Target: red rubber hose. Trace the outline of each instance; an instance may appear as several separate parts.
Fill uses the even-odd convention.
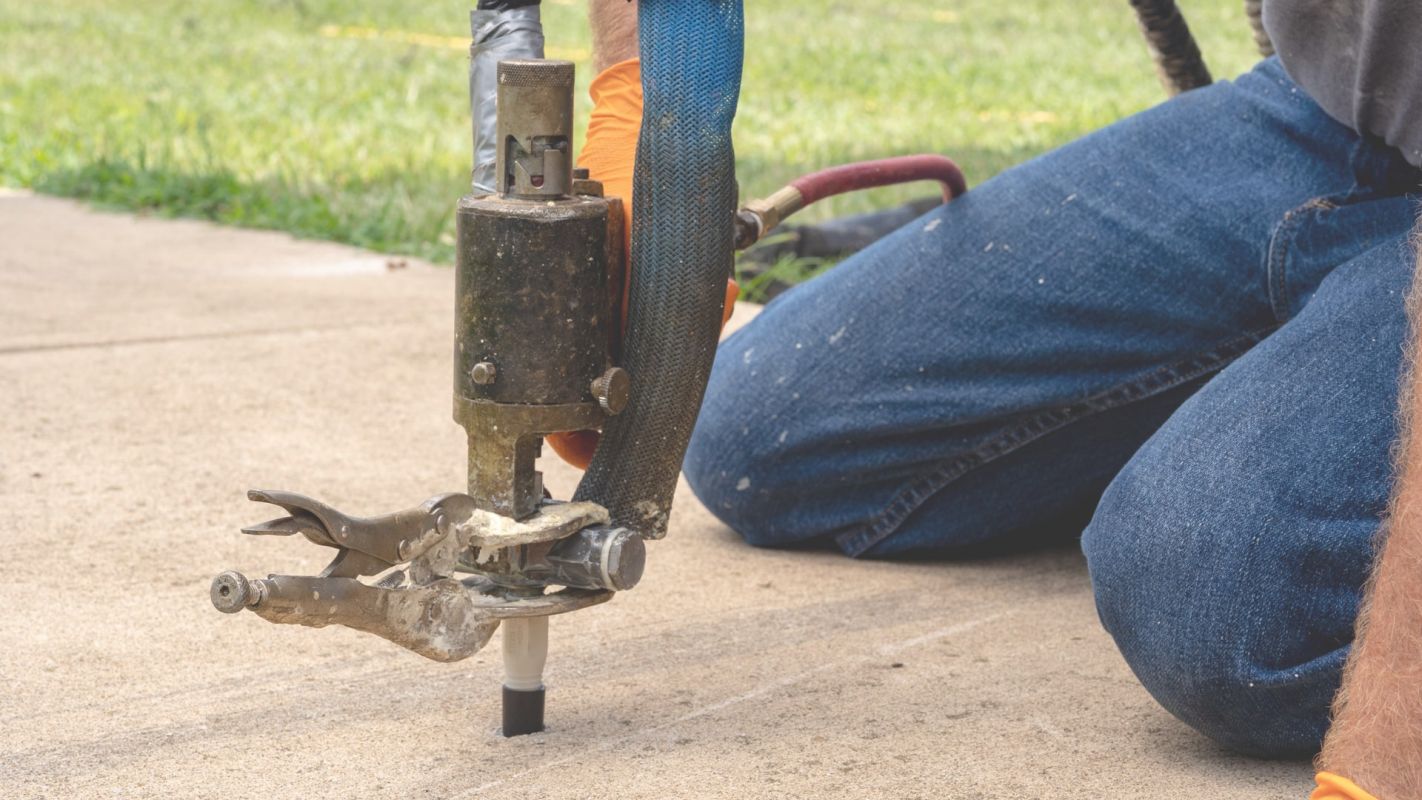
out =
[[[804,206],[825,198],[851,191],[921,180],[936,180],[942,185],[945,202],[962,194],[967,190],[966,180],[960,168],[949,158],[938,155],[910,155],[856,163],[833,167],[802,176],[788,184],[802,194]]]

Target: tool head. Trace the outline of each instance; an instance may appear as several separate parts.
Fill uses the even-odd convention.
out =
[[[503,686],[502,691],[502,725],[501,732],[504,737],[512,737],[541,732],[544,728],[545,696],[546,692],[544,688],[527,691],[522,691]]]
[[[498,144],[495,181],[498,194],[528,199],[549,199],[569,196],[572,189],[573,84],[574,64],[568,60],[502,60],[497,67],[496,136]]]

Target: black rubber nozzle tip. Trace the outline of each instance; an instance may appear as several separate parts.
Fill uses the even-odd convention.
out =
[[[524,735],[544,731],[545,690],[542,688],[525,692],[504,686],[502,690],[502,736],[509,737]]]

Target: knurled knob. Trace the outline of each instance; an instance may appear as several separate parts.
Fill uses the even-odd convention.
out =
[[[630,376],[623,368],[613,367],[591,382],[591,392],[605,412],[611,415],[620,414],[626,407],[630,398]]]

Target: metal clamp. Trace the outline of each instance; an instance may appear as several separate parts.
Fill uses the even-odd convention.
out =
[[[545,503],[528,519],[515,520],[476,507],[471,496],[456,493],[439,495],[414,508],[373,518],[353,517],[306,496],[283,491],[251,491],[248,498],[281,506],[289,515],[243,529],[248,535],[301,535],[313,543],[338,550],[336,556],[318,576],[275,575],[255,580],[231,570],[218,575],[211,585],[211,600],[218,610],[233,614],[247,608],[270,622],[318,627],[334,624],[372,633],[434,660],[455,661],[475,653],[487,643],[502,619],[544,616],[568,612],[607,601],[615,590],[631,588],[641,576],[645,553],[641,538],[628,530],[608,527],[607,510],[593,503]],[[475,573],[458,580],[455,573]]]

